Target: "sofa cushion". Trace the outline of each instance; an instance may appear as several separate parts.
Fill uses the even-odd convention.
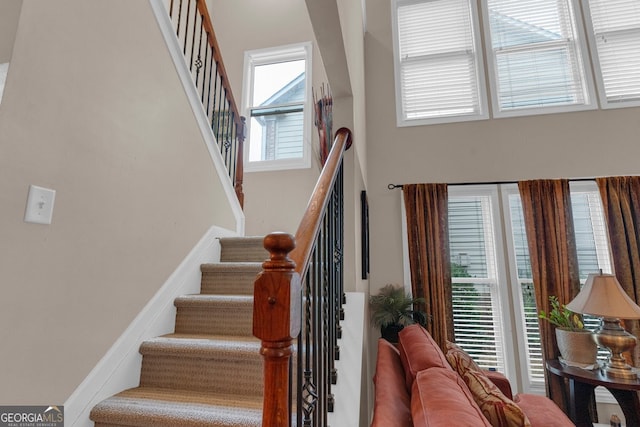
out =
[[[375,403],[372,423],[371,427],[386,427],[390,426],[409,427],[412,425],[411,414],[411,404],[410,397],[406,389],[404,372],[400,358],[399,351],[390,343],[383,339],[378,339],[378,352],[376,366],[376,371],[373,379],[375,386]]]
[[[436,367],[418,372],[412,388],[411,399],[411,409],[414,427],[438,427],[442,426],[473,427],[491,426],[482,413],[467,387],[456,372],[450,369]]]
[[[482,372],[474,370],[468,370],[462,376],[462,378],[469,388],[476,402],[484,415],[494,427],[530,427],[531,423],[523,411],[517,406],[515,402],[505,396],[492,381],[487,378]]]
[[[514,398],[517,404],[528,417],[533,427],[574,427],[574,425],[564,412],[550,399],[544,396],[529,394],[519,394]]]
[[[407,390],[411,390],[413,382],[418,372],[433,367],[437,367],[451,369],[446,359],[445,355],[427,331],[423,327],[418,324],[414,324],[405,327],[399,334],[399,344],[400,354],[405,373]]]

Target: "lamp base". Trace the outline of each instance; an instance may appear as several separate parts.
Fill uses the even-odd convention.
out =
[[[604,318],[601,327],[594,335],[594,339],[599,346],[607,348],[612,353],[603,365],[602,370],[605,375],[610,377],[635,380],[638,376],[631,366],[627,364],[621,353],[632,350],[636,343],[636,338],[621,327],[619,319]]]

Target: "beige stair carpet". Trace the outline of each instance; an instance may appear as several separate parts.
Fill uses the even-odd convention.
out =
[[[268,258],[260,237],[221,239],[221,263],[201,265],[202,281],[200,294],[179,296],[175,301],[176,311],[175,333],[148,340],[141,344],[142,364],[139,386],[122,392],[103,401],[94,407],[90,416],[97,427],[106,426],[138,427],[151,426],[163,427],[200,426],[220,427],[261,426],[263,382],[263,365],[259,341],[252,336],[253,283],[263,261]]]

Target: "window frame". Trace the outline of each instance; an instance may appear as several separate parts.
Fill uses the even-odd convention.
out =
[[[505,253],[503,236],[502,215],[500,207],[500,198],[499,189],[496,185],[478,184],[478,185],[448,186],[448,196],[449,200],[453,197],[488,197],[490,204],[490,212],[493,231],[493,243],[495,270],[495,294],[498,298],[494,302],[499,311],[496,317],[500,322],[500,329],[498,333],[502,338],[502,348],[498,349],[504,365],[504,374],[512,383],[517,391],[519,382],[516,366],[516,355],[507,349],[513,342],[514,331],[510,311],[510,292],[508,288],[506,261],[502,255]],[[451,278],[453,284],[454,278]]]
[[[522,381],[522,392],[545,395],[545,380],[534,380],[529,374],[531,372],[526,333],[524,308],[521,296],[521,286],[517,268],[517,261],[515,249],[512,219],[510,213],[511,206],[509,199],[511,195],[520,196],[518,185],[514,184],[501,184],[499,189],[502,199],[502,211],[504,215],[504,231],[507,236],[506,241],[507,246],[508,268],[510,272],[511,293],[512,297],[511,301],[514,315],[513,320],[516,333],[513,340],[517,342],[518,363],[521,368],[518,378]],[[611,272],[613,268],[608,240],[606,225],[604,222],[603,211],[597,213],[603,230],[597,230],[593,227],[595,248],[599,266],[605,271]],[[571,198],[574,194],[583,193],[600,194],[595,181],[587,181],[570,181],[570,188]],[[596,393],[597,403],[617,403],[612,395],[605,388],[597,388]],[[604,234],[598,238],[595,234],[599,231]],[[589,204],[590,212],[594,207]],[[595,218],[590,213],[589,219]]]
[[[477,2],[473,0],[465,0],[469,5],[472,26],[471,31],[475,51],[473,52],[476,68],[476,86],[478,101],[477,112],[473,114],[465,114],[445,115],[413,119],[405,118],[403,112],[404,100],[402,90],[402,65],[400,60],[399,47],[398,9],[402,6],[443,0],[392,0],[391,5],[394,69],[394,78],[397,127],[403,127],[458,122],[482,120],[489,119],[489,113],[484,65],[484,56],[481,38],[479,13],[477,7]]]
[[[312,103],[312,42],[304,42],[274,47],[244,51],[244,66],[242,108],[242,114],[247,117],[246,136],[243,155],[245,172],[274,171],[296,169],[305,169],[311,167],[311,147]],[[259,66],[291,61],[305,60],[305,98],[303,104],[302,157],[281,159],[250,161],[251,140],[251,114],[252,108],[251,104],[253,96],[253,80],[255,66]]]
[[[484,47],[487,60],[487,68],[489,84],[489,89],[492,107],[492,118],[501,118],[527,116],[593,110],[598,108],[594,80],[592,73],[588,46],[586,42],[586,35],[581,17],[581,6],[577,0],[562,0],[568,2],[571,7],[571,19],[575,32],[573,41],[577,52],[579,70],[572,70],[580,73],[586,102],[579,104],[567,105],[527,107],[512,109],[501,109],[499,98],[499,80],[497,70],[497,56],[492,46],[491,30],[488,4],[489,0],[482,0],[481,5],[483,25]]]

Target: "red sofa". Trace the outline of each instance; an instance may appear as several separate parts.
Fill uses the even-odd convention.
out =
[[[521,426],[544,427],[570,427],[574,425],[564,413],[549,399],[543,396],[527,394],[517,394],[514,399],[508,380],[501,373],[478,370],[475,363],[464,358],[464,352],[451,343],[446,356],[425,329],[418,325],[411,325],[400,331],[398,348],[383,339],[378,340],[378,354],[374,379],[375,397],[372,427],[429,427],[446,426],[467,427],[494,427]]]

